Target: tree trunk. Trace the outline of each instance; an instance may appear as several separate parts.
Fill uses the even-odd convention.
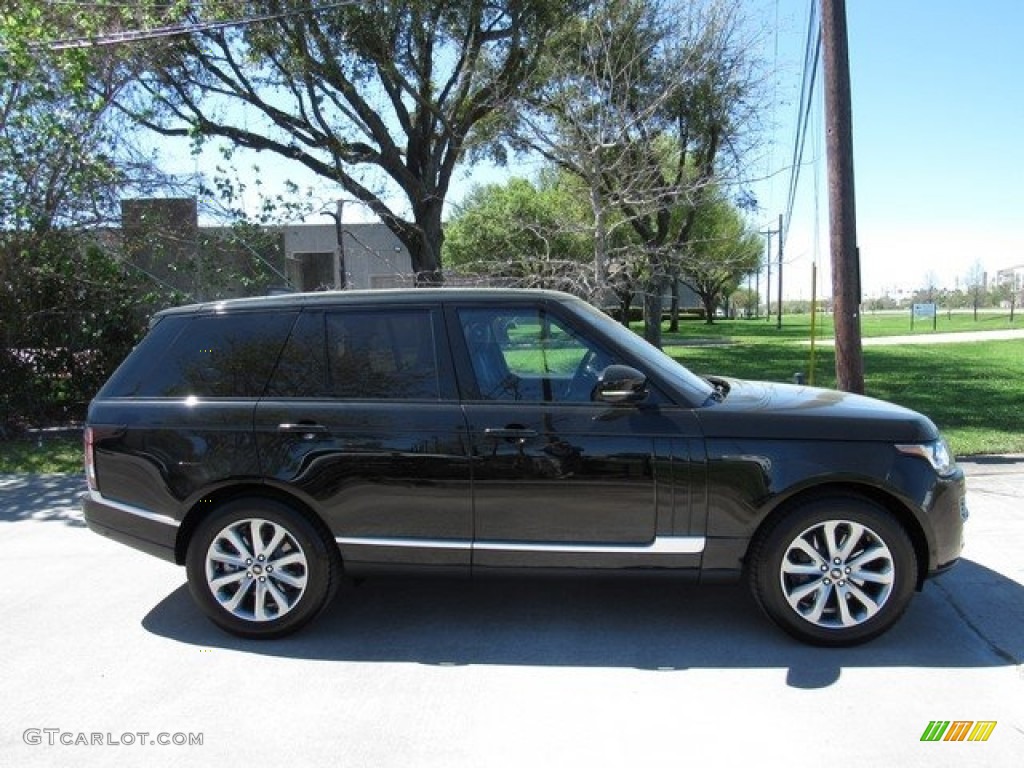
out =
[[[634,295],[632,291],[617,293],[620,304],[620,321],[626,329],[630,327],[630,314]]]
[[[650,276],[646,282],[646,287],[644,295],[644,338],[650,343],[660,349],[662,345],[662,329],[663,295],[665,287],[666,276],[663,267],[662,258],[656,248],[651,248],[649,242],[648,261]]]
[[[608,281],[607,248],[607,237],[604,206],[596,183],[590,183],[590,199],[591,207],[594,218],[594,268],[596,293],[600,297],[604,294]],[[626,321],[628,327],[628,317]]]
[[[663,287],[663,282],[661,278],[655,277],[648,281],[647,288],[644,294],[644,318],[645,322],[644,337],[648,342],[660,349],[662,345],[662,319],[663,305],[662,301]]]
[[[714,320],[714,315],[716,307],[716,296],[711,293],[700,294],[705,311],[705,325],[712,325]]]
[[[409,250],[412,269],[415,276],[415,286],[420,287],[436,287],[444,283],[441,265],[441,250],[444,238],[441,218],[442,206],[439,201],[433,199],[415,206],[415,227],[406,229],[402,233],[396,232]]]
[[[680,298],[679,285],[678,279],[673,278],[671,282],[671,299],[670,320],[669,331],[672,333],[678,333],[679,329]]]

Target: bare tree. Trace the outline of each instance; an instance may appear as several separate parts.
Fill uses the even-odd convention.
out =
[[[1010,313],[1009,317],[1010,323],[1014,322],[1016,309],[1024,295],[1024,285],[1017,270],[1008,270],[999,274],[997,283],[993,287],[993,297],[997,299],[1002,306],[1009,306]]]
[[[595,272],[606,282],[608,261],[605,234],[616,226],[629,226],[640,240],[639,254],[618,270],[629,270],[631,285],[642,281],[645,291],[645,337],[660,345],[662,297],[691,236],[695,216],[706,190],[727,171],[727,165],[741,155],[740,139],[753,114],[758,76],[744,39],[737,3],[720,0],[691,4],[645,0],[604,0],[593,4],[591,14],[565,32],[551,50],[552,59],[539,71],[545,82],[520,118],[518,138],[522,143],[582,178],[591,191],[595,238]]]
[[[968,292],[970,296],[973,310],[973,318],[976,322],[977,318],[978,309],[986,293],[986,273],[983,265],[979,260],[975,260],[968,271],[966,278]]]

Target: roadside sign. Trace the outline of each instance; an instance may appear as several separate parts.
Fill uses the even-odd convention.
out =
[[[911,322],[911,329],[913,329],[915,318],[932,318],[933,331],[937,326],[937,305],[934,303],[915,303],[912,305]]]

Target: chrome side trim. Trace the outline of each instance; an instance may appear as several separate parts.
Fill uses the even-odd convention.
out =
[[[474,549],[489,551],[514,551],[577,554],[625,554],[648,555],[672,555],[699,554],[703,552],[705,545],[705,537],[656,537],[652,543],[647,545],[614,545],[559,543],[540,543],[505,541],[483,541],[474,543]]]
[[[656,537],[650,545],[618,545],[520,542],[514,541],[489,541],[447,540],[361,537],[335,537],[339,545],[436,549],[523,552],[537,552],[575,554],[685,555],[703,553],[707,539],[701,536],[685,537]]]
[[[381,547],[415,548],[432,549],[443,549],[467,551],[472,549],[472,542],[468,540],[446,539],[441,540],[375,537],[336,537],[336,544],[341,545],[347,545]]]
[[[89,490],[88,494],[91,501],[99,505],[130,515],[176,528],[180,527],[180,521],[165,515],[158,514],[141,508],[105,498],[97,490]]]

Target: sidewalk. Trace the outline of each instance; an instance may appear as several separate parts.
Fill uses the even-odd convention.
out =
[[[913,344],[963,343],[982,341],[994,341],[1024,339],[1024,329],[1001,330],[951,333],[925,333],[895,336],[862,338],[862,346],[879,346]],[[834,339],[818,339],[817,344],[824,346],[834,346]],[[810,341],[801,341],[804,345],[809,345]]]

